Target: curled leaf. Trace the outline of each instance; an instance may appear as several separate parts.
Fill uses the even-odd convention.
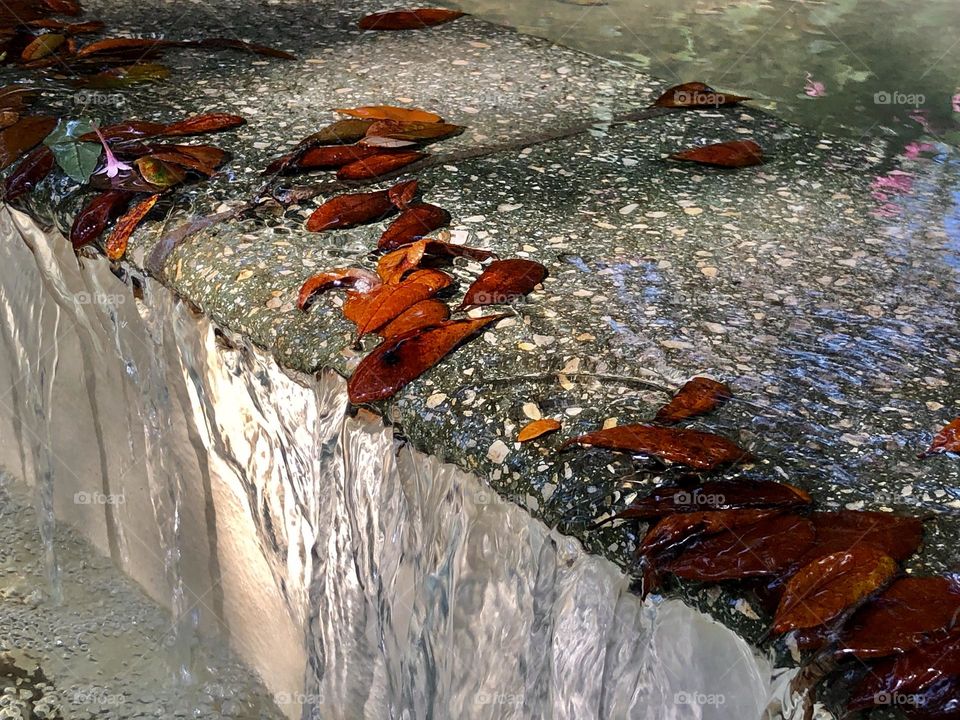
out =
[[[711,470],[724,465],[747,462],[753,459],[751,454],[725,437],[695,430],[659,427],[646,425],[623,425],[587,434],[568,440],[561,446],[561,450],[575,444],[595,446],[649,456],[701,470]]]
[[[686,383],[668,404],[662,407],[656,414],[655,421],[666,424],[673,424],[682,420],[711,412],[732,397],[731,389],[725,384],[706,377],[695,377]]]
[[[378,241],[378,249],[392,250],[424,238],[432,232],[449,224],[451,220],[450,213],[440,207],[427,203],[415,203],[409,205],[386,229]]]
[[[546,278],[547,270],[543,265],[534,261],[522,259],[497,260],[490,264],[468,289],[459,309],[464,309],[475,306],[499,304],[509,304],[524,297]]]
[[[346,194],[334,197],[324,203],[311,214],[306,223],[307,230],[311,232],[321,232],[329,230],[349,228],[379,220],[393,213],[397,210],[390,200],[387,191],[375,191],[377,192]]]
[[[336,108],[335,112],[366,120],[390,120],[408,122],[416,122],[437,123],[442,122],[442,117],[436,114],[413,108],[404,108],[392,106],[365,106],[354,108]]]
[[[389,152],[381,148],[378,153],[364,159],[355,161],[341,167],[337,173],[337,178],[342,181],[356,181],[376,179],[396,172],[403,168],[427,157],[427,153],[407,151]]]
[[[364,17],[358,23],[359,28],[364,30],[387,31],[393,31],[428,28],[449,22],[463,16],[463,12],[441,8],[417,8],[419,9],[387,11],[371,14]]]
[[[65,35],[57,33],[45,33],[35,37],[24,49],[21,54],[21,59],[27,62],[40,59],[48,56],[55,52],[66,40]]]
[[[674,160],[695,162],[701,164],[730,168],[739,168],[762,164],[763,160],[763,152],[761,147],[755,142],[751,140],[739,140],[703,146],[672,154],[668,157]]]
[[[385,339],[390,339],[414,330],[438,324],[448,320],[450,316],[450,310],[446,303],[434,298],[430,298],[416,303],[404,311],[393,320],[379,330],[378,334]]]
[[[557,431],[562,427],[561,423],[553,419],[541,419],[532,421],[525,426],[517,435],[517,441],[522,443],[527,442],[547,434]]]
[[[85,206],[75,218],[71,229],[70,238],[73,247],[77,249],[96,240],[103,231],[108,223],[123,213],[134,194],[123,190],[107,190],[94,197],[92,201]]]
[[[701,82],[688,82],[668,88],[653,104],[658,107],[673,108],[695,108],[716,107],[736,104],[751,98],[727,93],[721,93]]]
[[[348,383],[348,394],[352,403],[374,402],[391,397],[406,385],[434,366],[444,357],[490,324],[502,319],[505,315],[493,315],[479,318],[447,321],[421,329],[417,329],[384,341],[360,362]]]
[[[403,210],[407,209],[414,199],[419,189],[418,181],[414,179],[396,184],[388,190],[388,195],[390,200],[398,209]]]
[[[143,200],[131,208],[118,220],[105,244],[106,255],[109,259],[115,261],[120,259],[125,254],[129,238],[134,230],[154,206],[161,194],[154,194]]]
[[[312,303],[316,296],[330,289],[341,288],[355,290],[360,293],[367,293],[380,287],[381,283],[379,278],[369,271],[355,268],[339,268],[312,276],[303,283],[299,292],[297,305],[300,310],[306,311]]]
[[[950,422],[936,434],[929,448],[918,456],[921,458],[940,453],[960,453],[960,416]]]

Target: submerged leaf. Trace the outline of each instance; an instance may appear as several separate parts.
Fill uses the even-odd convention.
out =
[[[367,293],[380,287],[381,281],[375,274],[363,269],[351,268],[339,268],[312,276],[305,281],[299,290],[297,305],[300,310],[306,311],[312,303],[316,296],[330,289],[337,288],[351,289],[361,293]]]
[[[465,129],[464,127],[441,122],[416,122],[392,120],[380,120],[373,123],[367,131],[365,142],[372,137],[386,138],[398,140],[422,143],[438,141],[461,134]]]
[[[356,181],[376,179],[394,173],[411,164],[428,157],[427,153],[408,151],[392,152],[381,148],[378,153],[363,159],[342,166],[337,173],[337,178],[342,181]]]
[[[390,339],[411,331],[441,323],[450,318],[450,308],[443,302],[434,298],[430,298],[414,304],[376,332],[385,339]]]
[[[444,121],[439,115],[415,108],[404,108],[392,106],[364,106],[355,108],[336,108],[335,112],[366,120],[389,120],[409,122],[415,122],[438,123]]]
[[[434,284],[420,282],[414,275],[408,280],[394,284],[384,285],[366,296],[365,301],[351,319],[358,325],[357,339],[369,333],[377,331],[392,321],[409,308],[422,301],[433,297],[441,288]]]
[[[521,299],[534,290],[547,276],[547,269],[538,262],[522,259],[497,260],[490,264],[468,289],[459,309],[465,309],[471,307],[498,304],[509,304]]]
[[[182,182],[186,177],[186,172],[180,166],[164,161],[152,156],[145,156],[136,160],[137,169],[144,180],[152,185],[162,189],[167,189]]]
[[[324,203],[311,214],[306,223],[307,230],[311,232],[320,232],[336,229],[343,229],[380,220],[396,211],[387,191],[375,191],[377,192],[346,194],[334,197]]]
[[[92,124],[87,119],[77,119],[71,120],[63,119],[51,133],[44,140],[44,144],[50,148],[59,167],[72,179],[81,184],[86,183],[96,168],[102,153],[102,146],[96,142],[80,141],[80,137],[92,131]]]
[[[46,33],[37,36],[25,47],[21,54],[21,59],[26,62],[40,59],[48,56],[55,52],[66,40],[65,35],[57,33]]]
[[[111,68],[96,74],[81,77],[74,81],[75,86],[93,89],[117,89],[140,83],[157,81],[167,78],[170,74],[170,69],[163,65],[152,63],[138,63],[133,65]]]
[[[885,512],[840,510],[836,512],[813,512],[810,517],[816,528],[816,543],[807,559],[811,561],[817,557],[851,549],[860,545],[872,545],[898,561],[903,561],[916,551],[922,539],[923,525],[918,518]]]
[[[492,252],[475,248],[447,243],[432,239],[423,239],[402,247],[381,257],[378,263],[377,272],[383,278],[384,282],[393,283],[399,282],[406,273],[418,267],[425,258],[429,256],[447,259],[457,257],[468,257],[478,261],[482,261],[494,256]]]
[[[448,321],[422,329],[417,329],[384,341],[359,363],[348,383],[349,400],[355,404],[382,400],[391,397],[406,385],[434,366],[444,357],[490,324],[502,319],[505,315],[494,315],[480,318]]]
[[[751,140],[739,140],[703,146],[672,154],[668,157],[673,160],[688,161],[714,166],[730,168],[738,168],[758,165],[763,162],[763,152],[761,147],[755,142]]]
[[[527,442],[547,434],[557,431],[562,427],[561,423],[556,420],[547,418],[532,421],[523,427],[517,436],[517,441],[522,443]]]
[[[668,88],[653,104],[658,107],[673,108],[695,108],[716,107],[735,104],[751,98],[727,93],[721,93],[701,82],[688,82]]]
[[[54,155],[48,147],[41,146],[36,148],[23,159],[17,167],[5,180],[3,200],[9,202],[33,190],[53,170],[55,163]]]
[[[123,190],[109,190],[99,194],[81,210],[75,218],[71,229],[70,238],[74,248],[77,249],[96,240],[110,221],[123,213],[134,194]]]
[[[650,528],[637,549],[638,555],[655,556],[662,556],[674,553],[683,547],[711,536],[749,526],[763,520],[783,514],[782,510],[776,508],[716,511],[702,511],[669,515]]]
[[[119,219],[105,244],[106,255],[109,259],[115,261],[123,257],[126,251],[129,239],[135,229],[158,201],[160,194],[153,194],[140,202],[130,209]]]
[[[54,118],[39,116],[26,116],[20,118],[18,122],[0,131],[0,171],[8,167],[40,143],[53,129],[57,122]]]
[[[381,236],[378,242],[378,248],[384,250],[392,250],[424,238],[432,232],[449,224],[451,220],[450,213],[440,207],[427,203],[415,203],[409,205],[387,228]]]
[[[211,133],[235,128],[245,124],[246,120],[240,116],[222,113],[209,113],[194,116],[184,120],[164,125],[162,131],[158,134],[166,137],[187,136]]]
[[[950,422],[936,434],[929,448],[918,456],[921,458],[940,453],[960,453],[960,416]]]
[[[297,150],[274,160],[267,167],[263,174],[273,174],[277,173],[294,174],[307,170],[322,169],[334,169],[379,155],[384,154],[385,150],[359,145],[327,145],[301,150]]]
[[[682,420],[711,412],[732,397],[731,389],[725,384],[706,377],[695,377],[686,383],[668,404],[662,407],[656,414],[655,421],[666,424],[673,424]]]
[[[419,8],[408,10],[399,10],[380,12],[365,16],[358,23],[359,28],[364,30],[393,31],[428,28],[449,22],[463,16],[464,12],[441,8]]]

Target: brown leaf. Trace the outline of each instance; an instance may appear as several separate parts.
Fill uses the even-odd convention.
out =
[[[619,426],[586,434],[566,441],[560,448],[562,450],[574,444],[587,445],[651,456],[664,460],[702,470],[711,470],[724,465],[748,462],[754,459],[751,454],[728,439],[721,436],[695,430],[661,427],[638,424]]]
[[[378,248],[384,250],[392,250],[424,238],[432,232],[449,224],[451,220],[450,213],[440,207],[426,203],[415,203],[410,205],[386,229],[378,241]]]
[[[359,28],[363,30],[392,31],[427,28],[446,23],[463,16],[463,12],[441,8],[417,8],[419,9],[387,11],[371,14],[364,17],[358,23]]]
[[[439,123],[443,120],[439,115],[418,109],[389,106],[365,106],[354,108],[336,108],[335,112],[366,120],[390,120],[410,122],[416,122]]]
[[[349,228],[379,220],[393,213],[396,209],[390,201],[387,190],[374,192],[347,194],[334,197],[324,203],[311,214],[306,223],[307,230],[311,232],[321,232],[329,230]]]
[[[138,83],[153,82],[169,77],[171,71],[168,67],[154,63],[135,63],[135,64],[117,67],[113,67],[98,73],[84,76],[73,81],[74,86],[96,89],[113,89],[127,87]]]
[[[185,47],[190,47],[214,49],[231,49],[274,58],[288,60],[295,60],[296,56],[283,50],[263,45],[241,41],[233,38],[207,38],[199,41],[186,41],[179,44]]]
[[[40,116],[25,116],[11,126],[0,131],[0,171],[8,167],[40,143],[53,129],[57,123],[56,118]]]
[[[173,163],[211,177],[227,158],[227,153],[219,148],[207,145],[152,145],[147,148],[150,157],[169,163]]]
[[[657,568],[685,579],[703,582],[715,582],[780,574],[794,566],[798,557],[813,539],[813,528],[807,519],[794,515],[776,514],[756,521],[729,528],[705,538],[684,549],[677,557],[657,563]],[[746,511],[725,511],[722,515]],[[664,519],[680,518],[684,515],[675,515]]]
[[[385,339],[390,339],[414,330],[438,324],[448,320],[450,316],[450,309],[443,301],[432,298],[414,304],[378,331],[379,335]]]
[[[136,167],[145,181],[158,188],[167,189],[183,182],[186,177],[186,171],[179,166],[156,158],[152,156],[144,156],[135,161]]]
[[[55,166],[55,157],[48,147],[41,145],[29,153],[20,163],[15,170],[8,175],[4,184],[4,201],[10,202],[31,191],[44,179],[48,176]]]
[[[755,142],[751,140],[739,140],[703,146],[672,154],[668,157],[673,160],[688,161],[714,166],[730,168],[738,168],[762,164],[763,160],[763,152],[761,147]]]
[[[459,308],[461,310],[474,306],[512,303],[524,297],[546,278],[547,270],[541,263],[523,259],[497,260],[490,264],[468,289]]]
[[[929,448],[918,456],[921,458],[940,453],[960,453],[960,416],[950,422],[936,434]]]
[[[439,122],[416,122],[392,120],[378,120],[367,129],[366,137],[377,137],[421,143],[432,142],[449,138],[460,134],[466,129],[462,126]]]
[[[783,514],[782,510],[777,508],[753,509],[714,511],[702,511],[674,514],[663,518],[649,529],[637,550],[638,555],[653,556],[661,556],[673,554],[684,547],[711,536],[749,526],[763,520]]]
[[[406,210],[417,194],[419,187],[417,179],[413,179],[396,184],[387,191],[391,202],[400,210]]]
[[[297,147],[314,147],[324,145],[349,144],[357,142],[365,136],[369,128],[375,121],[371,119],[347,118],[333,122],[300,141]]]
[[[725,384],[706,377],[695,377],[686,383],[668,404],[660,408],[655,418],[656,422],[667,424],[677,423],[682,420],[711,412],[732,397],[732,393],[729,387]]]
[[[154,194],[143,200],[130,209],[119,219],[105,244],[106,253],[108,258],[115,261],[120,259],[125,254],[129,238],[137,226],[154,206],[161,194]]]
[[[337,173],[337,178],[342,181],[358,181],[375,179],[395,172],[428,156],[426,153],[409,151],[392,152],[381,148],[378,153],[367,158],[350,163],[341,167]]]
[[[0,130],[5,129],[17,123],[20,118],[20,112],[5,110],[0,110]]]
[[[385,154],[384,149],[368,147],[360,145],[325,145],[302,150],[297,150],[274,160],[268,165],[263,174],[294,174],[308,170],[321,169],[336,169],[352,163]]]
[[[889,582],[897,570],[896,561],[875,547],[859,545],[849,550],[824,556],[801,568],[787,583],[775,616],[772,631],[775,635],[793,630],[821,626],[857,605]]]
[[[97,195],[75,216],[70,235],[70,239],[75,250],[94,241],[103,231],[109,222],[123,213],[133,197],[133,193],[121,190],[108,190]]]
[[[79,15],[82,11],[80,4],[77,0],[42,0],[42,4],[46,6],[51,11],[56,14],[68,15],[72,16]]]
[[[883,512],[842,510],[837,512],[813,512],[810,517],[816,528],[816,542],[806,560],[811,561],[821,556],[849,550],[859,545],[872,545],[898,561],[903,561],[916,551],[922,539],[923,525],[919,518]]]
[[[211,133],[235,128],[245,124],[246,120],[240,116],[221,113],[210,113],[198,115],[176,122],[165,125],[159,134],[165,137],[187,136]]]
[[[422,329],[417,329],[384,341],[359,363],[348,384],[349,398],[353,404],[378,401],[391,397],[407,384],[428,370],[454,349],[474,336],[482,329],[506,316],[504,315],[494,315],[479,318],[448,321]]]
[[[55,52],[66,40],[65,35],[57,33],[45,33],[35,37],[24,49],[21,54],[21,59],[26,62],[40,59],[48,56]]]
[[[960,583],[957,576],[904,577],[897,580],[879,595],[857,611],[846,625],[834,654],[839,658],[854,657],[862,659],[874,659],[906,652],[928,641],[942,638],[957,631],[960,618]]]
[[[301,286],[298,297],[297,305],[300,310],[306,311],[312,303],[316,296],[332,288],[342,288],[355,290],[361,293],[367,293],[380,287],[381,281],[376,275],[366,270],[354,268],[338,268],[326,272],[311,276]]]
[[[77,23],[70,23],[51,18],[45,18],[31,21],[24,23],[27,27],[38,29],[44,29],[61,32],[67,35],[76,35],[94,33],[103,30],[106,25],[100,21],[89,21]]]
[[[716,107],[736,104],[751,98],[727,93],[720,93],[701,82],[688,82],[668,88],[654,103],[655,106],[669,108],[693,108]]]
[[[425,240],[421,240],[384,255],[378,260],[377,273],[386,283],[393,284],[399,283],[406,274],[419,266],[424,256],[427,244]]]
[[[382,287],[366,293],[350,292],[343,307],[344,316],[359,326],[366,322],[372,312],[376,309],[376,305],[382,301],[379,291]],[[414,272],[407,278],[405,282],[417,282],[428,287],[433,295],[452,284],[453,279],[445,273],[432,269],[422,269]]]
[[[556,431],[562,428],[561,423],[553,419],[541,419],[532,421],[525,426],[517,435],[517,441],[523,443]]]
[[[100,132],[108,142],[121,142],[160,135],[168,125],[147,121],[129,120],[99,129]],[[98,142],[98,135],[94,132],[90,132],[81,136],[78,140],[90,142]]]
[[[142,53],[149,54],[150,52],[176,46],[178,41],[149,38],[108,38],[90,43],[80,48],[76,54],[78,58],[84,58],[96,55],[113,54],[127,55],[131,53]]]
[[[421,301],[433,297],[440,289],[433,285],[420,282],[412,277],[408,280],[392,285],[383,285],[377,290],[368,294],[366,304],[357,321],[358,330],[357,335],[358,339],[369,333],[377,331],[396,318],[406,310]]]
[[[707,480],[693,487],[675,486],[664,486],[657,488],[643,498],[636,501],[615,516],[616,519],[635,519],[646,520],[676,513],[688,513],[700,511],[773,508],[788,509],[810,504],[812,500],[806,492],[794,486],[773,481],[739,478],[731,480]]]

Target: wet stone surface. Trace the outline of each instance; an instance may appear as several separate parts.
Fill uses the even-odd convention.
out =
[[[728,473],[792,482],[808,490],[823,508],[876,509],[935,515],[915,567],[934,572],[957,566],[960,465],[948,456],[917,460],[935,430],[960,413],[960,392],[954,379],[960,352],[954,329],[958,312],[957,161],[943,146],[892,157],[883,145],[864,146],[807,133],[750,108],[668,115],[625,125],[602,125],[613,114],[646,105],[664,84],[641,74],[467,18],[431,31],[371,34],[351,29],[375,4],[270,3],[261,13],[212,16],[197,3],[87,5],[111,27],[183,37],[229,34],[295,51],[301,59],[287,63],[225,52],[210,54],[172,53],[173,81],[122,92],[106,120],[135,117],[170,120],[195,111],[235,112],[247,116],[248,125],[210,140],[236,154],[219,178],[190,190],[162,222],[149,223],[135,235],[130,256],[137,264],[160,236],[185,220],[248,199],[267,160],[336,117],[329,108],[382,103],[424,107],[470,128],[462,136],[433,147],[443,153],[524,137],[594,118],[598,128],[572,138],[446,164],[418,175],[425,199],[452,212],[451,240],[546,264],[550,277],[509,318],[441,363],[379,409],[417,446],[485,477],[502,498],[519,504],[629,569],[637,535],[633,526],[589,529],[613,507],[678,473],[603,450],[555,451],[562,439],[609,424],[647,421],[676,388],[694,374],[709,374],[730,383],[737,398],[717,413],[689,425],[734,437],[761,459],[753,466]],[[168,284],[223,325],[272,350],[284,365],[308,371],[330,366],[347,375],[363,355],[350,347],[353,327],[339,313],[340,295],[323,295],[307,316],[295,309],[296,291],[306,276],[348,264],[372,268],[381,224],[327,234],[307,234],[303,224],[321,198],[200,231],[172,253],[166,267]],[[707,141],[755,138],[770,156],[767,165],[732,172],[666,162],[665,154]],[[562,420],[562,431],[522,446],[513,440],[524,423],[541,416]],[[698,602],[742,623],[744,606],[690,589]],[[46,101],[77,112],[76,95],[52,82]],[[458,260],[456,296],[480,268]],[[70,197],[57,211],[65,227],[82,199]],[[45,187],[32,198],[39,213],[53,188]]]

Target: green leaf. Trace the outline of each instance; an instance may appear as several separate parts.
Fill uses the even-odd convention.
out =
[[[52,152],[58,165],[70,178],[82,184],[87,182],[97,166],[103,147],[97,142],[89,142],[79,141],[79,137],[94,130],[92,122],[84,117],[79,119],[62,119],[57,126],[43,142]]]

